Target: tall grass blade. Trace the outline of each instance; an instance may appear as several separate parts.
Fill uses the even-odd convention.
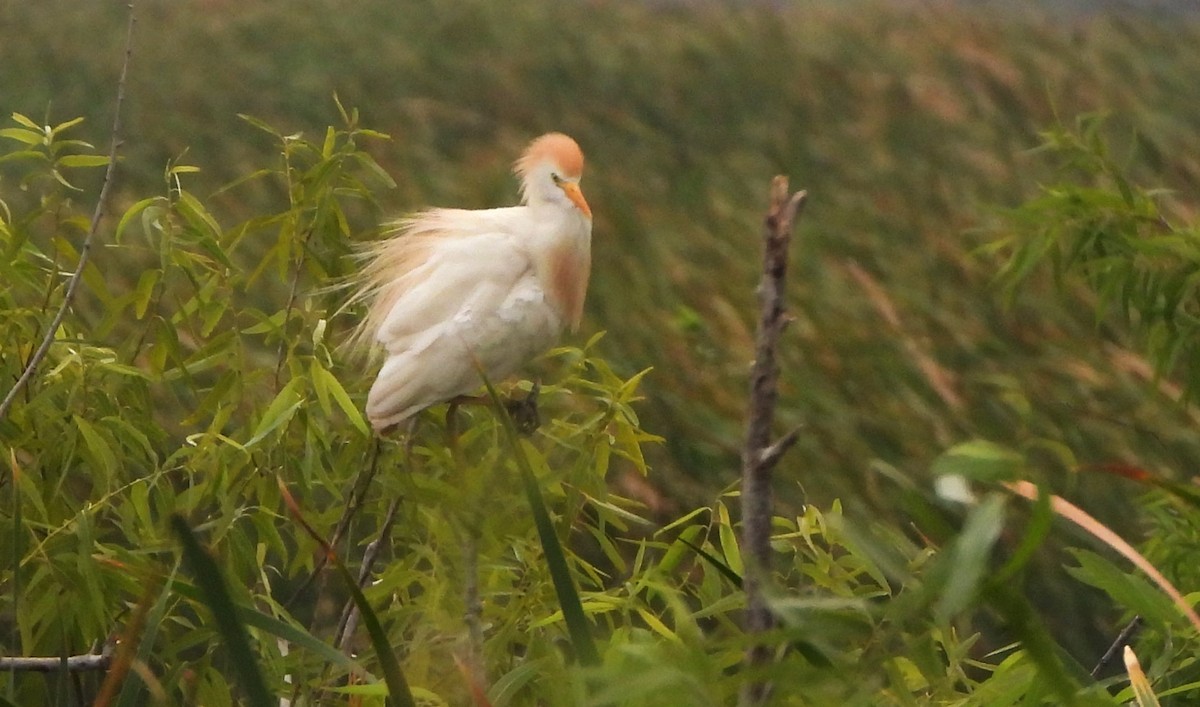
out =
[[[190,567],[204,598],[216,621],[218,629],[230,653],[230,663],[246,694],[245,704],[254,707],[273,707],[273,699],[266,685],[254,653],[251,649],[245,626],[238,618],[235,606],[216,563],[201,545],[184,519],[179,514],[171,514],[170,523],[182,546],[184,561]]]
[[[385,632],[376,614],[360,589],[356,580],[339,559],[333,555],[331,562],[344,583],[360,613],[360,617],[367,629],[373,647],[381,664],[389,693],[388,704],[397,707],[416,707],[416,703]]]
[[[515,426],[492,384],[480,370],[486,390],[520,470],[522,484],[532,512],[539,537],[575,654],[581,664],[591,666],[600,662],[598,653],[588,620],[585,614],[564,553],[545,505],[531,465],[520,443]]]
[[[293,645],[310,651],[320,658],[353,674],[369,677],[369,674],[360,663],[300,627],[265,613],[253,607],[235,603],[235,607],[239,620],[246,625],[266,632]],[[201,594],[196,587],[176,579],[170,587],[173,591],[185,597],[200,601]]]
[[[1039,676],[1055,694],[1059,704],[1074,704],[1078,685],[1071,677],[1059,656],[1059,648],[1024,596],[1006,584],[989,583],[981,592],[989,605],[1001,615],[1012,633],[1037,667]]]

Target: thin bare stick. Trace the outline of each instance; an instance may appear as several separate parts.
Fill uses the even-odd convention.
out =
[[[74,298],[85,267],[89,261],[91,249],[105,211],[105,206],[114,176],[120,139],[121,111],[124,99],[127,74],[133,47],[133,32],[136,21],[133,2],[130,1],[124,57],[118,82],[108,161],[98,199],[92,217],[89,229],[80,247],[77,266],[68,281],[63,300],[45,333],[42,342],[28,362],[21,375],[0,403],[0,421],[5,417],[20,392],[29,382],[49,350]]]
[[[482,616],[483,606],[479,591],[478,528],[467,528],[467,535],[463,542],[464,586],[464,621],[467,627],[468,646],[465,666],[473,684],[481,684],[486,676],[483,665],[483,648],[484,640]]]
[[[63,669],[64,662],[62,657],[0,657],[0,672],[57,672]],[[107,671],[111,663],[115,647],[115,642],[109,641],[104,644],[100,653],[91,653],[66,657],[66,672]]]
[[[771,659],[773,647],[754,637],[774,629],[776,622],[764,595],[763,588],[769,577],[771,562],[772,470],[782,455],[798,438],[798,431],[793,431],[777,442],[772,442],[779,370],[777,351],[780,336],[790,320],[783,306],[789,249],[793,224],[806,199],[806,192],[790,193],[787,177],[776,176],[771,186],[770,203],[763,225],[764,250],[761,279],[757,291],[760,307],[756,338],[756,352],[751,374],[750,399],[742,458],[741,506],[742,510],[742,554],[745,559],[744,585],[747,603],[745,629],[753,638],[744,660],[750,676],[741,693],[742,705],[760,705],[770,694],[770,683],[755,676]]]
[[[467,628],[467,648],[465,660],[456,656],[455,660],[471,685],[478,686],[483,680],[482,657],[483,648],[482,605],[479,594],[478,573],[478,543],[479,525],[478,521],[468,518],[463,529],[465,536],[462,542],[464,601],[464,622]],[[446,442],[458,474],[462,479],[468,473],[465,460],[459,442],[458,417],[458,402],[452,402],[446,414]],[[533,419],[537,420],[536,401],[540,385],[535,384],[526,400],[533,403]],[[514,408],[507,405],[505,414],[513,418]],[[478,496],[472,494],[478,503]]]
[[[369,544],[364,552],[362,564],[357,581],[360,588],[364,587],[370,576],[382,545],[390,536],[401,500],[398,496],[390,504],[378,536]],[[356,630],[359,617],[357,606],[352,601],[348,601],[342,611],[333,641],[345,653]],[[406,467],[411,471],[414,467],[413,449],[415,442],[416,421],[415,417],[408,425],[404,447],[404,456]]]
[[[1136,614],[1131,621],[1126,625],[1090,673],[1092,678],[1099,679],[1104,670],[1115,661],[1124,648],[1133,641],[1135,635],[1143,625],[1143,619]]]
[[[300,275],[305,262],[305,257],[308,251],[308,245],[313,233],[313,228],[309,227],[302,241],[300,252],[297,256],[291,279],[291,286],[285,309],[285,314],[283,328],[288,326],[297,298]],[[275,390],[280,390],[280,380],[285,359],[287,337],[282,337],[277,352],[277,365],[274,378]]]
[[[389,539],[401,499],[398,497],[393,499],[386,513],[384,522],[376,539],[369,543],[364,552],[362,564],[357,581],[360,588],[364,588],[371,575],[382,544]],[[358,617],[358,610],[352,601],[348,601],[342,612],[334,641],[344,653],[357,627]]]

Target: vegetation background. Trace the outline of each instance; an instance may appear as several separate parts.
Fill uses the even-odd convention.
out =
[[[660,524],[712,501],[737,478],[748,361],[752,358],[759,224],[769,177],[780,172],[811,193],[794,252],[790,328],[783,356],[780,427],[805,426],[777,473],[781,506],[798,515],[804,503],[905,528],[911,519],[894,501],[896,477],[928,488],[934,461],[956,443],[978,438],[1030,452],[1029,465],[1057,479],[1075,500],[1132,538],[1147,528],[1134,501],[1142,488],[1099,469],[1136,468],[1170,479],[1187,478],[1200,454],[1194,409],[1182,404],[1170,369],[1159,379],[1127,323],[1099,316],[1093,290],[1037,270],[1022,288],[998,287],[1003,254],[984,247],[1007,235],[1007,213],[1056,177],[1054,160],[1037,151],[1042,131],[1086,113],[1105,113],[1104,132],[1132,181],[1171,190],[1165,199],[1173,216],[1194,223],[1200,182],[1195,76],[1200,67],[1200,25],[1190,18],[1128,11],[1050,15],[1030,6],[862,2],[731,3],[362,1],[141,2],[114,214],[163,189],[164,165],[183,162],[201,168],[184,179],[227,227],[295,203],[285,181],[261,179],[224,191],[221,187],[276,160],[282,142],[237,116],[247,114],[280,131],[320,143],[327,125],[341,123],[335,98],[359,111],[361,125],[392,136],[355,144],[395,181],[342,215],[355,238],[367,237],[381,217],[432,204],[483,208],[516,200],[508,165],[530,137],[554,129],[576,136],[589,157],[584,188],[595,213],[594,272],[583,333],[608,332],[589,352],[608,362],[616,384],[644,370],[635,426],[664,440],[643,446],[652,474],[630,461],[614,465],[609,482]],[[0,3],[0,116],[18,112],[49,125],[84,115],[73,135],[100,145],[106,140],[124,40],[123,3]],[[1040,553],[1027,588],[1069,655],[1093,663],[1121,626],[1123,607],[1065,577],[1060,551]],[[113,293],[135,291],[150,253],[102,247],[94,262]],[[293,284],[283,267],[263,280],[248,304],[270,313],[287,301]],[[199,399],[152,397],[158,418],[193,419]],[[84,294],[76,309],[115,340],[127,333],[119,322],[103,328],[104,303]],[[341,384],[359,401],[370,373],[337,368]],[[6,199],[20,201],[13,165],[0,165]],[[264,235],[261,246],[242,246],[236,256],[252,263],[272,246]],[[78,175],[82,204],[97,190],[98,173]],[[306,274],[302,288],[341,273],[335,264]]]

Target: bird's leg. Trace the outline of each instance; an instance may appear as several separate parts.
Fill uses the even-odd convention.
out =
[[[538,398],[540,391],[540,381],[534,381],[530,391],[524,398],[511,397],[504,405],[518,432],[524,436],[530,436],[539,428],[541,424],[538,406]]]
[[[502,403],[519,433],[524,436],[529,436],[541,426],[537,400],[540,392],[540,382],[535,381],[529,393],[521,399],[514,394],[506,396]],[[458,432],[456,415],[459,407],[466,405],[490,405],[492,400],[486,396],[459,395],[450,400],[446,415],[447,435],[449,441],[456,441]]]

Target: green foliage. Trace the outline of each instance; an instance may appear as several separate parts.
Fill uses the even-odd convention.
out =
[[[262,676],[255,656],[251,649],[244,625],[239,620],[236,609],[218,567],[180,516],[174,514],[170,519],[170,523],[181,544],[184,559],[191,569],[201,589],[204,601],[210,609],[227,650],[230,654],[232,668],[246,694],[246,702],[253,707],[270,707],[272,700]]]
[[[372,441],[358,411],[367,374],[335,346],[345,329],[335,285],[351,265],[356,208],[369,217],[376,187],[388,188],[358,142],[380,137],[343,110],[344,127],[327,130],[320,145],[249,120],[277,140],[279,160],[250,178],[275,181],[289,197],[281,210],[228,225],[185,186],[195,168],[175,161],[165,172],[165,194],[137,200],[116,221],[112,247],[154,279],[124,292],[103,278],[84,282],[104,311],[69,315],[39,376],[0,426],[11,473],[2,555],[14,559],[3,575],[3,611],[12,619],[7,654],[79,653],[125,625],[128,611],[149,616],[135,653],[144,668],[128,674],[120,704],[193,700],[216,705],[258,702],[292,694],[320,702],[349,694],[380,701],[390,684],[398,705],[405,694],[434,703],[461,703],[478,686],[493,704],[726,704],[748,676],[738,669],[747,640],[740,627],[742,559],[728,493],[655,531],[636,504],[609,491],[611,473],[647,474],[644,446],[659,440],[641,429],[635,408],[643,375],[624,379],[593,353],[599,339],[553,352],[542,362],[547,423],[532,440],[517,440],[507,418],[487,409],[463,409],[452,433],[436,414],[424,415],[409,444]],[[790,647],[769,670],[780,704],[909,704],[927,700],[982,705],[980,695],[1027,699],[1040,694],[1111,704],[1066,668],[1026,599],[986,572],[1008,515],[995,495],[962,518],[898,476],[895,494],[938,540],[910,538],[885,524],[848,522],[839,505],[774,518],[775,567],[770,602],[781,621],[774,638]],[[10,209],[4,220],[6,267],[26,274],[3,291],[0,312],[31,338],[49,317],[73,255],[60,233],[73,217],[61,180],[36,177],[52,163],[30,160],[25,183],[42,189],[27,213]],[[373,580],[359,593],[339,559],[346,587],[307,588],[305,580],[347,506],[362,504],[335,553],[355,561],[384,524],[385,499],[402,499]],[[353,661],[328,645],[337,607],[349,595],[360,609],[374,650]],[[1025,647],[1004,649],[997,665],[979,657],[971,616],[982,606],[996,613]],[[1020,463],[1012,454],[977,441],[948,452],[947,473]],[[52,704],[64,683],[17,675],[6,680],[7,693],[22,704]],[[16,337],[3,350],[4,375],[14,379],[34,342]],[[481,646],[466,629],[472,583],[480,606]],[[482,672],[464,684],[456,664],[478,650]],[[354,490],[376,464],[381,472],[358,501]],[[177,575],[181,556],[196,586]]]
[[[914,475],[955,441],[977,437],[1015,444],[1030,426],[1098,461],[1136,456],[1154,467],[1177,467],[1200,455],[1200,443],[1171,404],[1145,397],[1141,381],[1099,344],[1090,311],[1036,282],[1005,311],[989,288],[993,265],[969,255],[986,237],[978,231],[981,204],[1016,205],[1050,173],[1028,150],[1052,118],[1105,108],[1122,131],[1137,127],[1160,160],[1142,166],[1185,195],[1194,191],[1200,116],[1191,86],[1200,68],[1200,33],[1193,24],[1132,17],[1041,18],[1032,3],[988,3],[1008,11],[980,10],[976,2],[932,9],[884,0],[844,0],[790,3],[410,0],[400,7],[390,0],[243,1],[220,13],[205,3],[145,6],[131,74],[120,194],[125,205],[159,188],[163,163],[186,149],[204,157],[205,171],[188,179],[199,195],[264,166],[278,147],[272,139],[243,139],[242,112],[317,138],[339,116],[327,97],[336,93],[396,141],[363,146],[397,181],[397,189],[378,196],[390,216],[431,205],[483,207],[513,203],[517,195],[508,166],[532,135],[562,129],[578,139],[589,157],[583,185],[596,216],[595,263],[583,330],[609,332],[597,351],[624,377],[650,366],[641,418],[667,442],[648,449],[659,491],[691,508],[736,477],[757,278],[759,219],[771,175],[784,173],[813,196],[798,232],[791,301],[793,344],[782,352],[781,426],[808,426],[787,462],[792,470],[822,470],[778,491],[787,498],[893,513],[873,470],[887,464]],[[106,125],[120,54],[124,5],[47,0],[0,6],[0,32],[11,33],[0,69],[0,116],[16,110],[88,116],[90,125]],[[280,208],[278,184],[261,180],[220,196],[214,207],[241,220]],[[1056,611],[1085,647],[1104,639],[1089,629],[1088,608],[1056,595]],[[886,327],[875,301],[846,270],[854,260],[877,281],[900,326]],[[1079,491],[1114,518],[1123,518],[1124,495],[1085,481]],[[940,396],[930,369],[967,405],[956,409]],[[909,355],[911,341],[939,370]],[[111,279],[128,269],[99,263]]]
[[[998,277],[1011,298],[1046,264],[1051,267],[1055,283],[1064,290],[1081,286],[1090,292],[1097,322],[1116,314],[1136,334],[1154,367],[1154,384],[1186,407],[1200,382],[1200,329],[1196,328],[1197,282],[1200,277],[1200,251],[1193,247],[1200,233],[1173,213],[1169,192],[1143,188],[1129,179],[1129,166],[1116,163],[1102,117],[1085,115],[1072,130],[1060,126],[1046,133],[1041,150],[1060,161],[1059,180],[1042,188],[1042,195],[1007,213],[1003,233],[988,249],[1005,255]],[[1194,628],[1179,638],[1179,609],[1148,581],[1087,550],[1071,550],[1076,566],[1066,568],[1072,576],[1101,590],[1129,615],[1135,614],[1150,628],[1139,641],[1142,655],[1152,655],[1152,669],[1144,675],[1135,658],[1129,668],[1132,695],[1139,704],[1159,704],[1151,684],[1163,695],[1193,694],[1197,684]],[[1200,526],[1200,508],[1193,485],[1131,464],[1113,463],[1097,468],[1153,488],[1138,507],[1150,526],[1147,557],[1185,591],[1196,587],[1200,545],[1190,540]],[[1054,451],[1064,471],[1081,471],[1071,450],[1049,440],[1032,439],[1023,455],[1002,445],[975,441],[951,449],[934,466],[935,472],[991,481],[1026,475],[1032,468],[1027,455],[1035,446]],[[1042,475],[1047,482],[1061,484],[1061,475]],[[1186,385],[1178,389],[1170,379],[1182,379]],[[1136,138],[1133,143],[1144,150],[1147,146]]]
[[[1039,17],[1026,2],[980,12],[975,2],[930,10],[896,2],[686,3],[407,0],[244,2],[224,13],[202,3],[145,6],[131,73],[116,204],[122,210],[161,189],[164,162],[195,156],[205,169],[182,178],[225,226],[287,209],[286,182],[262,177],[209,197],[220,186],[271,165],[282,143],[267,131],[246,135],[245,113],[322,143],[329,122],[340,122],[334,93],[395,141],[362,141],[360,146],[394,177],[397,187],[374,194],[388,217],[429,205],[487,207],[515,202],[510,163],[531,135],[561,129],[578,138],[589,158],[583,184],[595,214],[594,268],[582,331],[608,331],[593,351],[625,379],[653,366],[641,385],[640,420],[666,440],[643,451],[656,472],[641,493],[658,523],[702,504],[736,476],[752,330],[761,210],[770,176],[783,172],[813,196],[797,233],[789,296],[794,322],[781,355],[780,425],[806,429],[781,466],[780,499],[793,506],[841,499],[851,513],[910,522],[891,492],[891,474],[920,478],[949,446],[976,438],[1029,453],[1030,466],[1123,533],[1139,532],[1128,491],[1105,474],[1056,472],[1120,462],[1155,471],[1186,468],[1200,453],[1193,419],[1165,396],[1147,395],[1143,365],[1118,324],[1097,325],[1087,292],[1058,293],[1048,277],[1035,277],[1005,306],[991,286],[996,264],[971,254],[992,237],[979,205],[1016,205],[1054,175],[1040,155],[1027,152],[1055,116],[1107,109],[1116,133],[1143,135],[1131,177],[1171,187],[1186,210],[1200,174],[1194,159],[1200,126],[1192,78],[1200,69],[1200,34],[1191,23],[1097,14],[1067,22]],[[0,116],[16,110],[88,116],[87,126],[102,134],[121,53],[122,4],[46,0],[41,3],[0,3],[0,33],[11,33],[0,68]],[[1073,655],[1088,663],[1108,645],[1113,629],[1096,596],[1051,578],[1069,557],[1034,556],[1029,591]],[[111,288],[136,290],[143,268],[128,266],[127,251],[106,247],[92,254]],[[290,294],[290,280],[268,267],[243,305],[274,313]],[[250,267],[277,240],[267,234],[240,243],[234,263]],[[371,206],[345,204],[352,233],[372,229]],[[99,322],[103,305],[85,292],[75,307]],[[67,178],[85,188],[98,170],[79,169]],[[129,221],[127,244],[140,238],[139,217]],[[877,289],[853,276],[850,263],[858,264]],[[181,419],[199,402],[181,397]]]
[[[1071,656],[1120,617],[1098,617],[1072,582],[1047,599],[1064,630],[1049,630],[1034,604],[1052,518],[1044,502],[1027,512],[993,494],[965,509],[933,497],[904,473],[922,469],[989,482],[1027,475],[1115,502],[1132,519],[1127,489],[1072,473],[1099,459],[1135,459],[1143,469],[1182,468],[1198,449],[1191,418],[1148,392],[1133,363],[1096,342],[1094,300],[1138,326],[1165,375],[1190,361],[1191,232],[1164,224],[1159,193],[1138,191],[1088,133],[1051,135],[1088,181],[1031,204],[1009,273],[1026,278],[1043,255],[1083,273],[1099,294],[1058,297],[1033,277],[1000,308],[984,285],[992,273],[958,235],[978,200],[1012,202],[1041,172],[1021,154],[1049,114],[1048,92],[1070,113],[1098,102],[1121,108],[1118,119],[1150,126],[1141,147],[1159,160],[1194,143],[1196,111],[1187,110],[1195,30],[1095,21],[1067,37],[1035,21],[983,22],[962,14],[705,8],[693,14],[637,4],[436,2],[339,4],[310,0],[299,9],[251,2],[235,14],[185,6],[142,18],[152,36],[137,76],[120,210],[41,372],[0,427],[0,448],[10,472],[0,538],[4,654],[81,653],[153,601],[121,705],[153,701],[231,704],[246,700],[202,591],[179,577],[180,550],[165,521],[178,512],[210,548],[270,691],[335,703],[350,694],[382,702],[384,667],[359,635],[355,661],[328,644],[345,593],[335,586],[298,592],[323,550],[285,511],[278,480],[294,493],[303,516],[328,538],[374,458],[359,407],[367,372],[341,354],[338,282],[353,266],[351,242],[371,237],[381,211],[432,203],[488,206],[512,200],[506,164],[528,135],[550,128],[572,131],[589,151],[588,191],[597,212],[597,270],[587,329],[609,328],[606,339],[554,352],[541,363],[548,424],[514,456],[493,413],[468,409],[456,448],[435,413],[424,417],[411,453],[388,441],[378,457],[380,472],[336,552],[352,565],[378,533],[390,498],[404,499],[364,602],[377,612],[416,698],[437,705],[470,699],[455,660],[471,653],[464,588],[473,572],[482,604],[484,688],[493,704],[729,704],[741,682],[740,555],[730,493],[713,500],[711,488],[734,468],[748,332],[759,189],[773,171],[786,171],[820,197],[804,224],[795,347],[785,353],[783,422],[810,421],[782,475],[802,469],[805,495],[887,510],[868,521],[824,501],[776,518],[774,604],[788,650],[770,670],[779,704],[1111,704],[1134,695],[1090,682]],[[0,380],[14,380],[41,336],[75,261],[99,157],[70,137],[80,125],[17,117],[0,138]],[[90,113],[112,86],[94,45],[77,65],[71,28],[96,36],[118,6],[71,4],[69,13],[15,3],[0,8],[0,27],[45,28],[43,41],[10,42],[0,72],[6,100]],[[1147,587],[1098,555],[1077,553],[1071,572],[1124,610],[1145,610],[1153,622],[1139,649],[1158,695],[1186,700],[1196,693],[1195,638]],[[1168,478],[1146,508],[1152,558],[1185,588],[1195,587],[1195,507]],[[529,461],[600,659],[580,667],[547,539],[528,509],[519,458]],[[648,456],[690,510],[656,532],[646,509],[609,491],[613,477],[645,475]],[[69,681],[19,675],[2,683],[15,704],[65,704]],[[337,89],[402,140],[390,144],[326,97]],[[221,56],[236,69],[197,72],[194,56]],[[850,258],[881,282],[874,291],[847,273]],[[1179,184],[1196,177],[1183,160],[1163,168]],[[176,156],[189,144],[204,172]],[[334,56],[346,78],[329,85]],[[661,449],[643,427],[668,433]]]
[[[1103,135],[1103,119],[1094,115],[1080,118],[1074,130],[1061,128],[1045,133],[1042,148],[1060,162],[1061,180],[1042,189],[1042,196],[1011,212],[1013,236],[999,240],[992,247],[1010,251],[999,275],[1011,293],[1038,266],[1048,260],[1058,282],[1068,273],[1079,273],[1096,296],[1097,318],[1115,314],[1136,332],[1160,375],[1181,376],[1192,394],[1200,385],[1200,302],[1200,230],[1170,217],[1167,191],[1141,188],[1131,182],[1113,156]]]

